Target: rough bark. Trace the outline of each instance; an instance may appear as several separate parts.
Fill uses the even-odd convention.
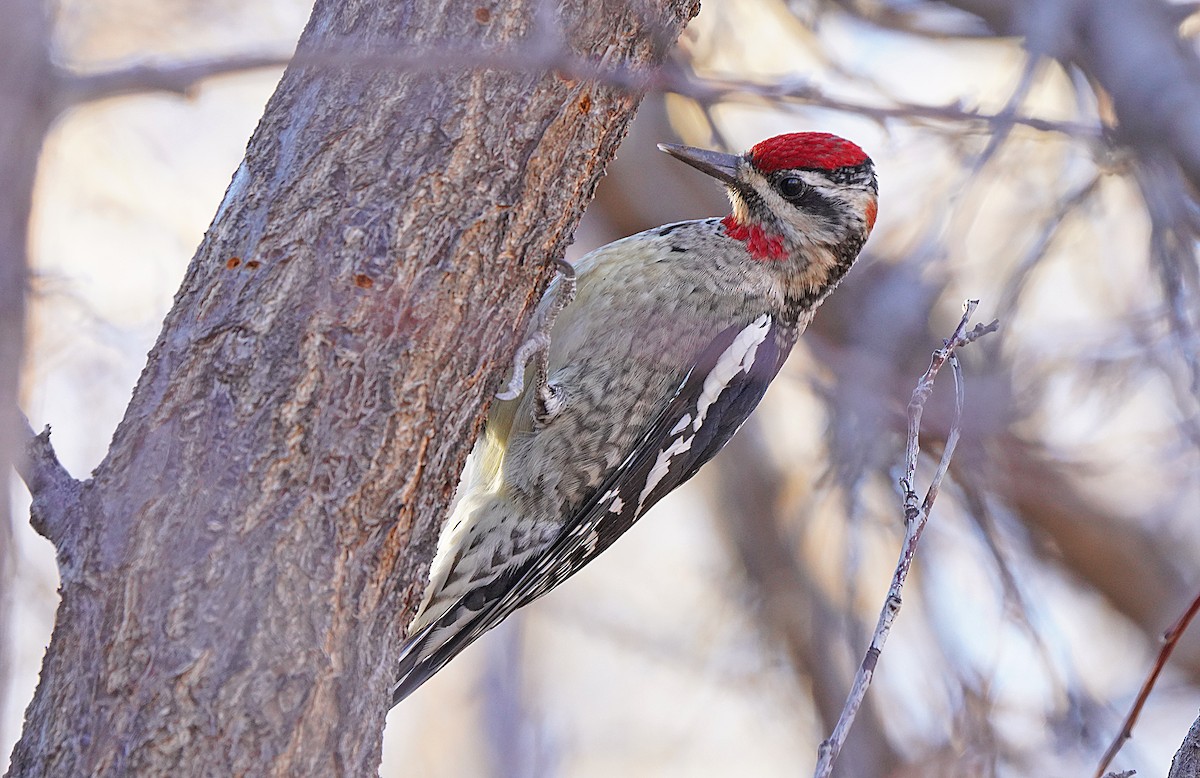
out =
[[[1180,746],[1173,759],[1167,778],[1197,778],[1200,774],[1200,717],[1193,724]]]
[[[535,71],[388,72],[384,56],[371,65],[337,69],[335,62],[289,68],[268,106],[233,182],[189,268],[106,458],[77,496],[41,505],[38,526],[58,547],[64,583],[56,627],[10,773],[15,776],[152,774],[363,775],[375,772],[397,644],[420,587],[459,468],[552,258],[560,254],[639,100],[626,90]],[[534,0],[497,5],[457,0],[318,0],[299,49],[430,51],[453,46],[503,47],[534,32],[546,4]],[[616,66],[644,67],[658,62],[698,6],[693,0],[661,0],[644,6],[564,0],[556,11],[569,51]]]

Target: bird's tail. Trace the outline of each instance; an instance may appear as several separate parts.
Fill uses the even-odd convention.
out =
[[[506,616],[512,610],[500,611],[493,607],[485,607],[479,614],[467,608],[460,601],[443,615],[422,627],[405,641],[398,663],[397,680],[392,689],[391,707],[395,706],[418,688],[472,642]]]
[[[439,623],[435,620],[421,629],[407,640],[399,658],[397,680],[392,689],[391,707],[395,706],[419,687],[440,669],[449,658],[448,656],[438,661],[440,655],[438,642],[435,638],[435,630]]]

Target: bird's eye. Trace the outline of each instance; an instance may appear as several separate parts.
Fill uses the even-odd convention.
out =
[[[778,189],[783,196],[788,199],[794,199],[802,195],[807,188],[806,184],[800,178],[793,176],[789,176],[780,180],[778,184]]]

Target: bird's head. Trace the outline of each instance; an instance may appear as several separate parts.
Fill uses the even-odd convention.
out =
[[[874,225],[877,209],[877,185],[872,161],[858,145],[829,133],[803,132],[776,136],[761,142],[740,156],[669,144],[660,144],[658,148],[725,183],[732,205],[732,213],[724,220],[728,235],[746,241],[752,255],[760,259],[783,259],[814,249],[856,255]]]

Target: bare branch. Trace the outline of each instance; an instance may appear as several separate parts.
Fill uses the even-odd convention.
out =
[[[635,93],[652,92],[674,93],[707,105],[723,102],[776,105],[810,105],[854,113],[882,122],[895,119],[956,123],[977,123],[999,128],[1020,126],[1087,139],[1099,139],[1103,133],[1096,125],[1016,115],[1010,106],[999,114],[982,113],[957,102],[944,105],[931,105],[894,101],[887,105],[877,105],[834,97],[805,79],[783,78],[767,82],[722,75],[700,76],[678,64],[669,62],[660,67],[637,70],[577,56],[565,47],[552,47],[535,39],[501,50],[454,47],[415,51],[315,49],[303,50],[290,57],[279,55],[243,55],[178,63],[142,63],[86,75],[60,70],[58,108],[139,92],[164,91],[187,96],[208,78],[267,67],[289,66],[413,73],[482,69],[522,72],[555,71],[572,78],[605,84]]]
[[[1016,265],[1010,275],[996,309],[998,314],[1006,319],[1013,314],[1018,301],[1033,271],[1045,257],[1068,215],[1088,201],[1098,189],[1103,177],[1101,174],[1097,174],[1084,184],[1060,200],[1051,214],[1045,219],[1041,230],[1022,259]]]
[[[828,0],[833,4],[852,16],[882,28],[938,41],[958,39],[974,40],[993,37],[992,33],[977,22],[973,24],[971,19],[962,17],[948,18],[943,13],[930,13],[929,4],[913,9],[910,4],[866,3],[855,0]]]
[[[759,625],[784,648],[793,670],[808,686],[822,728],[833,728],[841,712],[847,690],[841,674],[828,671],[832,657],[850,657],[852,641],[844,618],[815,579],[810,568],[797,559],[779,511],[787,480],[767,453],[761,421],[751,420],[729,443],[716,471],[717,495],[721,519],[720,526],[740,564],[741,569],[758,605],[755,611]],[[885,713],[875,701],[865,700],[840,767],[849,775],[887,775],[900,766],[901,758],[887,738],[884,722]]]
[[[1107,91],[1119,122],[1118,130],[1123,143],[1139,149],[1160,149],[1171,156],[1194,186],[1200,186],[1200,65],[1194,48],[1178,36],[1179,9],[1171,10],[1171,3],[1140,0],[1112,0],[1102,3],[1082,3],[1057,0],[1035,3],[1012,0],[948,0],[950,5],[969,12],[986,21],[997,33],[1022,36],[1030,52],[1075,64]]]
[[[979,325],[967,332],[967,325],[978,304],[978,300],[967,300],[964,306],[964,313],[953,335],[933,354],[929,368],[919,380],[908,407],[909,425],[904,474],[901,481],[903,496],[906,531],[900,555],[887,596],[865,656],[856,674],[852,688],[833,733],[820,745],[814,778],[828,778],[859,710],[872,679],[885,642],[902,603],[901,593],[915,556],[917,546],[960,435],[964,394],[961,369],[955,354],[955,350],[998,328],[998,321]],[[955,379],[955,412],[942,456],[923,501],[919,503],[915,488],[915,473],[919,450],[919,430],[924,407],[931,393],[936,375],[947,362],[951,364]]]
[[[1132,731],[1143,707],[1160,674],[1183,634],[1200,609],[1200,594],[1198,594],[1183,614],[1163,635],[1163,644],[1155,663],[1143,684],[1135,701],[1125,719],[1121,729],[1104,754],[1095,773],[1095,778],[1101,778],[1108,766],[1124,744],[1132,735]]]
[[[286,66],[292,58],[286,55],[243,54],[226,57],[202,59],[189,62],[160,63],[144,62],[93,73],[76,73],[63,69],[58,72],[59,91],[57,96],[61,107],[138,93],[153,92],[170,92],[189,98],[202,82],[211,78],[265,68]]]
[[[1151,221],[1150,257],[1158,274],[1166,307],[1166,318],[1180,358],[1187,367],[1191,393],[1200,399],[1200,331],[1193,311],[1200,284],[1195,273],[1194,245],[1200,230],[1194,211],[1188,207],[1190,196],[1187,182],[1176,168],[1158,155],[1143,155],[1143,164],[1136,172]]]
[[[50,429],[47,425],[40,434],[35,434],[26,418],[19,414],[19,433],[25,441],[25,456],[17,460],[16,469],[32,495],[31,515],[30,522],[34,529],[61,549],[61,545],[78,520],[82,489],[82,484],[71,476],[59,461],[50,441]]]
[[[1027,97],[1034,84],[1042,62],[1041,58],[1031,54],[1027,59],[1019,82],[1004,106],[996,115],[997,119],[984,150],[978,155],[972,165],[971,176],[977,176],[1006,142],[1015,126],[1012,120],[1017,115],[1022,103]]]
[[[654,87],[688,97],[703,98],[711,102],[767,102],[777,106],[791,103],[820,106],[828,109],[855,113],[881,122],[894,119],[912,120],[921,119],[939,122],[964,123],[981,123],[990,126],[1024,126],[1038,131],[1058,133],[1085,139],[1101,139],[1102,133],[1098,126],[1077,122],[1055,121],[1035,117],[984,113],[967,108],[959,101],[943,105],[918,104],[898,101],[889,106],[880,106],[832,97],[808,82],[784,79],[771,83],[711,76],[675,83],[665,79]]]

